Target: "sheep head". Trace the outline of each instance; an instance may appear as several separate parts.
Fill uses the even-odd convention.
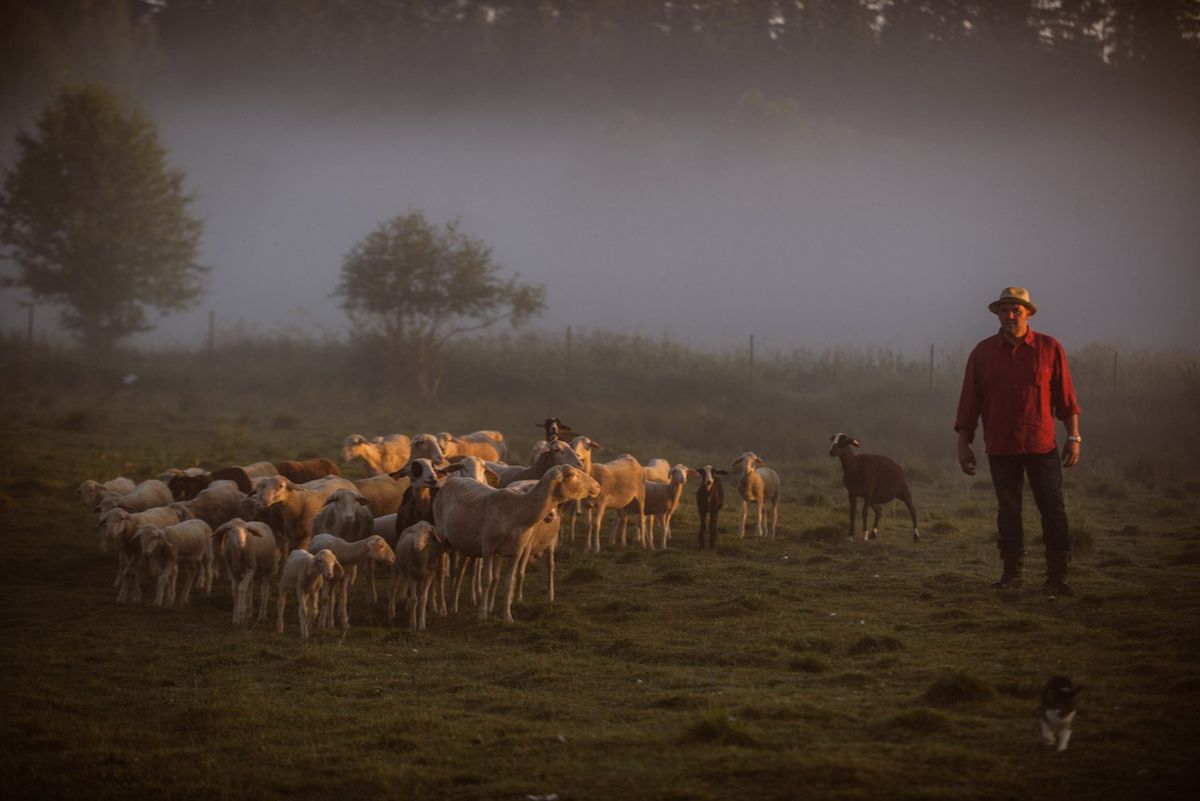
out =
[[[551,489],[552,495],[557,502],[563,502],[598,497],[601,491],[601,486],[597,481],[580,469],[567,465],[557,465],[547,472],[541,481],[549,481],[552,485]]]
[[[706,488],[711,488],[718,480],[715,476],[722,475],[728,475],[728,471],[716,468],[710,464],[706,464],[700,468],[699,473],[703,480],[703,483]]]
[[[831,457],[836,456],[843,452],[847,452],[852,447],[860,447],[859,442],[855,439],[844,433],[836,433],[829,438],[831,444],[829,454]]]
[[[322,549],[315,554],[310,570],[314,570],[320,574],[322,578],[328,581],[332,581],[342,577],[344,574],[343,566],[339,563],[336,557],[330,549]]]
[[[394,564],[395,560],[395,555],[393,549],[381,536],[373,535],[366,540],[368,558],[390,564]]]
[[[745,474],[749,474],[757,467],[765,466],[765,462],[753,452],[744,452],[733,464],[733,468],[740,471]]]

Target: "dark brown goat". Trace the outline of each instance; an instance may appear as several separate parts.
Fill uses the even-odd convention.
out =
[[[698,539],[698,546],[701,551],[706,547],[715,549],[718,527],[718,516],[724,502],[724,494],[723,485],[719,476],[728,474],[726,470],[714,468],[711,464],[699,468],[701,480],[696,496],[700,524]]]
[[[860,447],[858,441],[842,432],[832,436],[829,455],[839,457],[843,471],[843,484],[848,489],[850,510],[848,538],[853,539],[856,513],[857,499],[863,498],[862,520],[864,539],[876,539],[883,504],[896,499],[904,503],[911,516],[913,542],[919,542],[920,538],[917,523],[917,515],[912,496],[900,466],[889,457],[873,454],[855,455],[850,449]],[[874,513],[872,528],[867,530],[868,506]]]

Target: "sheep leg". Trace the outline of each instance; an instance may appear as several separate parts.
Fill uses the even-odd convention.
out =
[[[483,557],[482,561],[487,580],[482,601],[478,606],[477,618],[480,622],[486,620],[487,614],[489,610],[488,596],[490,593],[492,585],[492,573],[494,556],[490,554]]]
[[[457,565],[456,563],[457,571],[453,591],[453,611],[458,613],[459,607],[459,599],[460,593],[465,576],[468,562],[467,558],[461,554],[456,555]]]
[[[267,614],[271,584],[270,577],[260,579],[259,613],[256,619],[256,624],[264,621]]]
[[[400,576],[393,572],[389,584],[388,590],[387,619],[391,621],[395,620],[395,614],[396,600],[398,593]]]
[[[918,529],[917,516],[917,512],[913,501],[911,492],[908,487],[905,487],[900,499],[908,509],[912,523],[912,532],[913,542],[920,542],[920,534]]]
[[[307,639],[309,635],[309,597],[312,593],[306,593],[303,589],[297,588],[296,592],[298,609],[298,619],[301,639]],[[316,602],[315,597],[312,601]]]
[[[523,602],[523,589],[525,581],[525,574],[530,557],[531,552],[531,548],[523,548],[518,553],[515,560],[519,565],[517,593],[517,602]]]
[[[506,585],[506,600],[504,612],[504,622],[509,623],[514,622],[512,611],[513,600],[516,576],[519,568],[520,560],[514,556],[512,563],[509,569]]]
[[[777,533],[777,529],[779,509],[779,500],[777,496],[772,505],[772,516],[770,532],[770,536],[772,539],[776,538]]]
[[[287,596],[287,590],[281,586],[277,603],[277,633],[283,633],[284,629],[284,615]]]
[[[247,609],[247,604],[252,604],[252,587],[255,574],[251,571],[247,571],[236,583],[236,590],[233,614],[233,621],[235,625],[248,622],[253,609]],[[235,576],[230,572],[231,583],[235,580]]]
[[[857,505],[857,497],[851,493],[849,497],[850,518],[849,531],[847,539],[853,540],[854,536],[855,525]]]
[[[447,576],[449,572],[450,562],[449,554],[444,552],[438,558],[438,562],[434,573],[438,588],[438,593],[434,596],[435,604],[435,612],[443,617],[447,616],[448,610],[446,599],[446,584]]]
[[[749,504],[747,500],[743,499],[741,506],[741,517],[739,527],[739,538],[745,538],[745,529],[746,521],[748,516]]]
[[[343,632],[349,629],[348,600],[348,596],[349,586],[347,582],[342,582],[338,596],[340,611],[339,621]]]
[[[881,504],[872,504],[871,507],[873,514],[872,528],[866,538],[871,539],[876,539],[878,534],[878,529],[879,521],[881,516],[882,508]],[[864,510],[864,530],[865,528],[865,508]]]

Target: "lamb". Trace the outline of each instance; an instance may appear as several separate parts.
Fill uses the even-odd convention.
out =
[[[394,564],[395,558],[393,550],[382,537],[371,535],[364,539],[352,542],[327,533],[321,533],[314,536],[308,550],[315,552],[327,549],[336,556],[343,569],[342,575],[327,583],[322,594],[323,603],[317,623],[322,627],[330,627],[336,615],[343,631],[349,629],[348,602],[348,590],[354,578],[359,563],[367,561]]]
[[[133,491],[136,485],[131,478],[119,477],[103,482],[99,482],[89,479],[80,484],[76,492],[82,504],[89,509],[95,509],[105,494],[112,493],[123,495]]]
[[[167,485],[156,479],[149,479],[138,484],[131,490],[125,493],[110,491],[103,494],[94,511],[103,514],[113,509],[120,508],[130,511],[142,511],[152,508],[166,505],[172,502],[173,498]]]
[[[639,509],[631,503],[626,511],[639,512],[643,517],[650,548],[654,549],[654,521],[657,520],[662,531],[662,548],[665,549],[671,533],[670,522],[679,505],[683,489],[688,479],[700,475],[695,471],[682,464],[676,464],[670,468],[667,482],[648,480],[644,481],[644,504]]]
[[[555,510],[545,519],[539,520],[530,531],[525,544],[516,557],[519,563],[517,601],[523,601],[523,590],[526,572],[529,562],[540,557],[543,553],[547,555],[548,577],[548,596],[551,603],[555,601],[555,556],[560,534],[562,516]],[[531,491],[538,482],[526,480],[512,484],[510,488],[524,492]]]
[[[258,583],[260,591],[258,623],[265,619],[271,582],[278,569],[279,553],[274,533],[268,525],[235,517],[218,528],[214,533],[214,538],[218,543],[229,575],[234,596],[233,623],[237,625],[249,622],[253,614],[253,597],[254,583]]]
[[[409,462],[411,443],[409,436],[401,434],[392,434],[385,437],[375,437],[369,440],[359,434],[351,434],[344,439],[341,460],[347,462],[360,457],[374,474],[386,474],[400,469]]]
[[[475,456],[488,461],[504,461],[507,457],[507,445],[502,433],[492,430],[483,430],[457,436],[447,432],[440,432],[436,437],[439,446],[447,459],[457,456]]]
[[[374,516],[380,516],[394,512],[398,509],[402,502],[408,485],[408,481],[394,477],[395,474],[382,474],[366,478],[353,480],[354,485],[361,496],[366,499],[369,508]]]
[[[407,597],[410,612],[409,629],[413,631],[426,630],[428,600],[434,583],[444,574],[445,543],[436,536],[433,524],[425,520],[420,520],[399,533],[396,545],[392,579],[389,589],[388,620],[394,620],[397,598]]]
[[[864,539],[876,539],[878,532],[878,526],[883,504],[898,499],[905,504],[911,517],[913,542],[920,542],[916,511],[911,493],[900,466],[891,459],[883,455],[865,454],[855,455],[851,449],[861,446],[857,440],[843,433],[838,433],[831,437],[829,455],[840,459],[843,472],[843,485],[847,488],[849,496],[850,518],[848,538],[853,540],[855,523],[857,499],[863,498],[862,519]],[[867,531],[867,516],[868,506],[875,512],[871,529]]]
[[[284,565],[279,582],[279,593],[277,609],[277,632],[282,633],[284,629],[284,614],[288,592],[296,593],[301,639],[308,639],[312,625],[317,620],[320,590],[326,581],[334,581],[344,575],[344,570],[331,550],[323,549],[314,554],[298,549],[291,552]]]
[[[718,533],[718,516],[724,502],[724,488],[719,476],[729,474],[726,470],[714,468],[711,464],[706,464],[699,469],[701,480],[696,496],[699,521],[698,548],[702,551],[706,546],[715,549],[716,540]]]
[[[188,569],[179,603],[188,604],[193,584],[204,587],[205,592],[211,592],[213,572],[213,531],[203,520],[191,519],[164,528],[154,525],[146,525],[139,528],[135,535],[141,540],[143,558],[157,566],[159,571],[154,605],[175,605],[179,567],[182,562]]]
[[[255,496],[263,507],[277,506],[279,525],[272,528],[285,536],[287,551],[305,548],[313,536],[312,521],[330,495],[340,489],[356,490],[355,485],[347,479],[336,477],[329,477],[298,485],[281,476],[259,479],[255,489]]]
[[[279,474],[298,484],[328,476],[341,476],[341,472],[335,462],[325,458],[312,458],[305,460],[290,460],[273,463],[275,468]]]
[[[100,521],[101,551],[115,550],[118,556],[118,568],[113,587],[118,589],[117,602],[122,603],[131,597],[134,602],[141,602],[141,585],[146,576],[145,563],[142,557],[141,541],[136,536],[137,531],[144,525],[170,526],[189,518],[181,515],[181,511],[170,506],[165,506],[133,513],[120,509],[110,510]]]
[[[739,537],[745,537],[745,525],[748,514],[749,504],[753,502],[756,506],[756,522],[755,535],[775,538],[776,534],[780,493],[780,480],[776,471],[766,465],[762,459],[752,452],[745,452],[732,464],[735,470],[742,470],[737,487],[742,500],[742,512],[739,530]],[[766,502],[770,502],[772,518],[768,527],[766,508]]]
[[[110,510],[101,516],[99,522],[99,542],[101,552],[107,552],[110,546],[118,546],[134,534],[139,527],[147,525],[169,526],[192,517],[191,513],[184,509],[178,508],[173,505],[167,505],[137,512],[130,512],[120,508]]]
[[[546,472],[533,489],[524,493],[509,489],[495,489],[472,479],[457,477],[447,479],[434,501],[434,516],[438,530],[451,546],[467,557],[484,558],[484,574],[488,583],[479,610],[479,620],[485,620],[498,588],[497,570],[500,557],[518,555],[531,529],[540,520],[546,519],[558,504],[586,497],[597,497],[601,492],[600,484],[576,468],[559,465]],[[518,561],[514,558],[508,577],[504,615],[505,622],[512,622],[511,606]]]
[[[389,544],[395,545],[403,531],[417,522],[423,520],[433,523],[433,499],[436,494],[440,477],[446,473],[434,468],[432,462],[426,458],[415,458],[404,468],[389,475],[398,478],[409,479],[409,486],[404,495],[395,516]]]

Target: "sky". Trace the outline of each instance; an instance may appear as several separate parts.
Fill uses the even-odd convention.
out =
[[[904,352],[972,344],[997,329],[985,306],[1007,285],[1027,286],[1040,309],[1032,324],[1071,346],[1095,342],[1127,347],[1198,347],[1200,332],[1193,309],[1200,291],[1200,150],[1180,136],[1135,126],[1095,129],[1017,119],[1003,129],[918,127],[862,134],[821,122],[779,132],[718,120],[667,120],[634,112],[385,114],[338,118],[211,98],[198,103],[162,101],[149,106],[173,165],[186,171],[193,213],[206,221],[199,261],[212,267],[207,295],[193,311],[166,317],[136,344],[202,345],[214,310],[219,332],[345,336],[349,322],[331,297],[344,255],[381,221],[417,208],[438,226],[457,217],[464,233],[487,242],[503,272],[546,285],[547,311],[532,324],[537,330],[599,329],[670,337],[712,349],[741,347],[752,333],[762,348],[887,347]],[[9,291],[4,306],[8,330],[24,328]]]

